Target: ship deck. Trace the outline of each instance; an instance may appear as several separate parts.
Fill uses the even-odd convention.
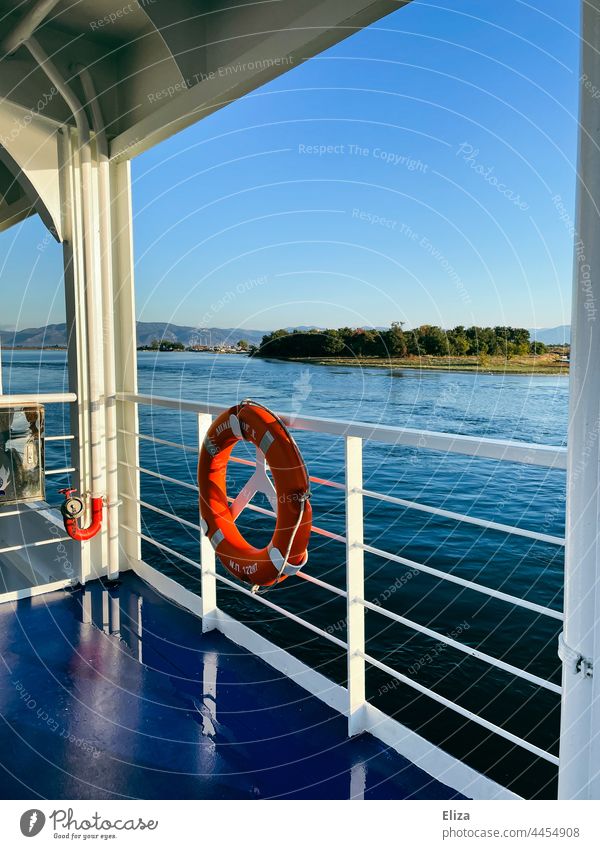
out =
[[[249,799],[253,798],[390,799],[450,799],[462,797],[368,734],[348,739],[346,719],[260,659],[216,632],[202,635],[198,618],[162,597],[131,572],[122,575],[118,586],[107,589],[97,580],[80,589],[58,592],[0,605],[0,748],[3,754],[0,770],[1,798],[100,799]]]

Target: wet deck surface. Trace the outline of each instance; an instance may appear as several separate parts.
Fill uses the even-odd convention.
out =
[[[106,590],[96,581],[84,590],[61,592],[0,606],[0,798],[173,798],[188,799],[307,798],[330,799],[359,798],[461,798],[369,735],[348,740],[345,719],[253,655],[216,633],[202,635],[199,620],[165,600],[131,573],[124,574],[117,589]]]

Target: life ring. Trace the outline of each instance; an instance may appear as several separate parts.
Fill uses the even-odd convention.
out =
[[[265,407],[251,400],[246,400],[224,412],[214,420],[203,441],[198,464],[198,479],[202,528],[223,565],[233,576],[254,587],[271,586],[298,572],[307,563],[307,549],[312,523],[308,472],[296,443],[281,420]],[[264,491],[276,513],[276,526],[270,543],[262,549],[250,545],[237,528],[234,520],[256,491]],[[242,439],[257,447],[257,469],[238,497],[230,504],[226,487],[227,468],[233,447]],[[270,468],[273,484],[267,479],[265,461]]]

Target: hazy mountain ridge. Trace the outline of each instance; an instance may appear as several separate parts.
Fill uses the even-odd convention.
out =
[[[547,328],[534,328],[529,330],[531,338],[543,343],[552,345],[563,344],[570,344],[571,336],[571,325],[562,325],[557,327]]]
[[[267,331],[230,328],[199,328],[188,326],[181,326],[164,322],[137,322],[137,345],[150,345],[154,339],[180,342],[187,346],[198,345],[218,346],[227,344],[234,345],[241,339],[245,339],[252,344],[258,344]],[[29,328],[19,331],[4,330],[0,332],[0,339],[4,347],[40,347],[67,346],[66,323],[36,328]]]

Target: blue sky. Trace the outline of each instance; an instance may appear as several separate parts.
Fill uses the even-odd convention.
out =
[[[136,159],[133,163],[137,305],[139,319],[205,326],[271,328],[289,325],[388,325],[393,319],[408,323],[552,326],[569,321],[572,242],[566,217],[573,216],[578,63],[578,4],[555,0],[442,0],[415,2]],[[46,244],[41,224],[32,220],[2,236],[2,277],[11,284],[0,322],[25,327],[63,319],[60,248]]]

